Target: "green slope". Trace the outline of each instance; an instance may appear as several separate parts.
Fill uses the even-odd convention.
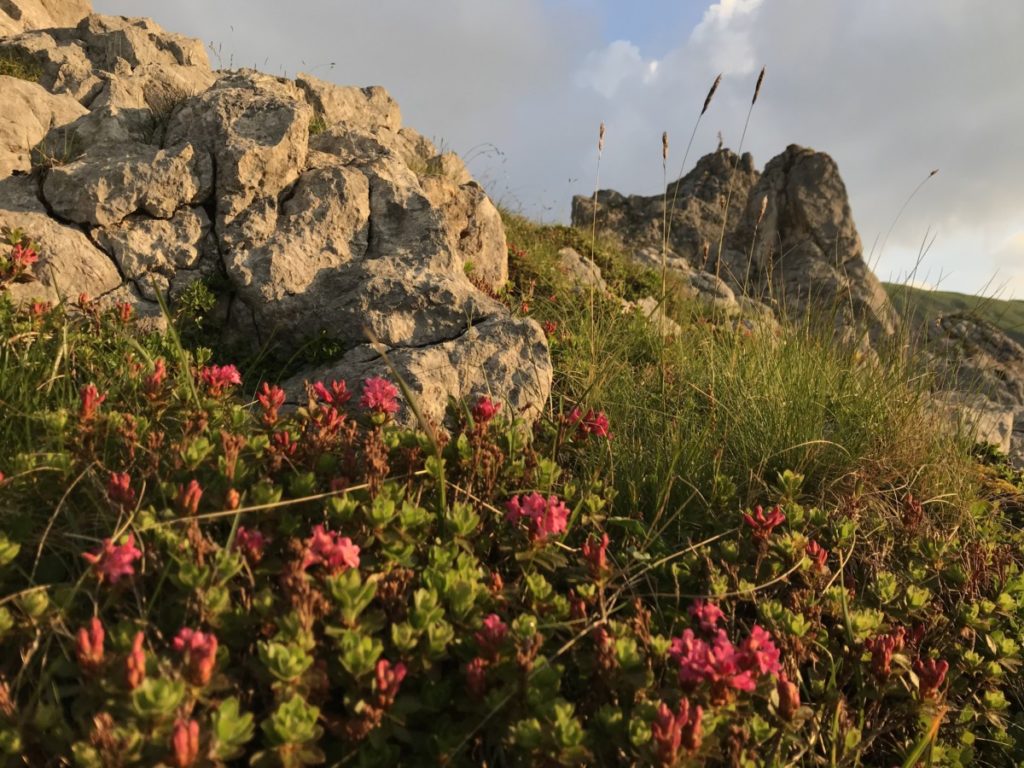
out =
[[[956,312],[969,312],[991,322],[1019,343],[1024,344],[1024,300],[1003,300],[947,291],[933,291],[889,283],[883,284],[896,308],[903,317],[909,315],[918,321],[927,321],[940,315]]]

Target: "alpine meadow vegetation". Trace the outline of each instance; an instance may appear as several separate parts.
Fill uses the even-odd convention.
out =
[[[512,279],[501,299],[544,325],[556,365],[555,391],[546,413],[532,425],[491,397],[451,403],[446,428],[403,429],[394,418],[410,394],[394,379],[310,382],[299,404],[290,403],[259,361],[224,360],[216,349],[183,342],[175,328],[194,327],[185,312],[162,334],[137,324],[128,305],[103,307],[86,296],[58,305],[0,303],[0,750],[5,765],[149,766],[458,765],[1008,765],[1024,760],[1020,647],[1024,627],[1020,474],[930,417],[926,379],[896,359],[869,363],[808,327],[769,332],[721,318],[680,298],[662,273],[630,266],[613,242],[506,214]],[[588,246],[616,294],[629,298],[661,290],[681,332],[668,340],[643,316],[567,282],[554,265],[564,245]],[[0,255],[0,287],[30,278],[37,251],[17,232]]]

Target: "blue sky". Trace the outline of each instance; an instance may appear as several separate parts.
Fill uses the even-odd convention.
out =
[[[638,0],[634,3],[627,0],[601,0],[597,5],[603,18],[602,28],[605,41],[609,43],[618,40],[631,41],[650,56],[658,59],[677,46],[680,40],[688,36],[700,21],[709,4],[692,0]]]
[[[430,0],[288,0],[92,0],[98,12],[152,17],[165,28],[210,42],[213,66],[256,66],[277,75],[306,71],[343,84],[383,84],[401,104],[405,124],[469,157],[469,167],[496,200],[536,218],[566,221],[572,195],[594,191],[597,123],[609,126],[600,184],[626,193],[655,194],[661,189],[660,134],[667,129],[673,144],[672,174],[711,80],[723,72],[723,84],[700,128],[688,166],[715,147],[719,130],[730,148],[737,145],[758,68],[769,70],[744,146],[761,166],[793,142],[830,153],[839,165],[866,251],[888,230],[907,195],[933,167],[940,169],[902,214],[875,266],[883,280],[909,276],[924,238],[937,236],[915,280],[967,292],[998,288],[1024,299],[1024,48],[1024,4],[1018,0],[764,0]]]

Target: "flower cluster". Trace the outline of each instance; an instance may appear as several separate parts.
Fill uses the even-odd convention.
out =
[[[360,547],[354,544],[349,537],[342,537],[337,531],[326,531],[322,524],[317,524],[312,531],[312,535],[305,541],[306,547],[301,566],[303,571],[314,565],[323,565],[329,572],[333,573],[350,568],[358,568],[360,563]]]
[[[770,634],[758,625],[754,625],[749,636],[738,646],[733,644],[724,629],[716,629],[712,638],[707,641],[697,636],[692,629],[685,629],[681,636],[672,640],[669,655],[679,667],[679,679],[684,688],[692,689],[702,684],[710,685],[712,701],[721,702],[728,701],[734,691],[752,692],[762,676],[776,676],[781,671],[780,654]],[[702,624],[710,630],[718,623],[716,619],[712,621],[705,620]],[[707,605],[699,609],[707,615]]]
[[[320,401],[336,408],[341,408],[351,399],[352,393],[348,391],[346,382],[343,380],[330,381],[329,387],[322,382],[317,382],[313,384],[313,389],[314,393]],[[386,380],[379,379],[387,384]]]
[[[185,676],[192,685],[203,686],[210,682],[216,660],[218,645],[218,638],[212,633],[206,633],[185,627],[180,630],[172,642],[172,646],[175,651],[183,655],[185,666]]]
[[[239,526],[236,532],[234,545],[236,549],[244,555],[250,563],[258,563],[262,559],[268,540],[266,536],[260,531],[256,529],[249,529],[244,526]]]
[[[495,401],[483,394],[472,407],[471,411],[474,422],[479,426],[483,426],[492,420],[500,410],[503,405],[499,402]]]
[[[231,386],[241,385],[242,381],[240,373],[234,365],[215,365],[203,367],[200,371],[200,377],[206,386],[211,396],[216,397],[220,396]]]
[[[611,438],[609,421],[604,411],[596,411],[590,408],[584,415],[579,407],[575,407],[565,418],[567,425],[576,427],[577,437],[581,439],[591,436],[607,439]]]
[[[754,537],[761,541],[767,541],[774,529],[786,521],[786,517],[779,506],[775,506],[766,516],[762,507],[759,505],[755,507],[753,514],[747,513],[743,515],[743,519],[752,530]]]
[[[399,410],[397,386],[382,377],[370,377],[363,382],[362,394],[359,402],[361,407],[374,413],[389,416],[394,415]]]
[[[507,520],[514,525],[524,519],[528,521],[531,539],[536,542],[543,542],[548,536],[564,532],[567,526],[570,511],[563,501],[552,495],[545,499],[540,493],[534,492],[522,498],[516,496],[506,503]]]
[[[115,545],[112,539],[108,538],[104,540],[101,548],[93,553],[83,553],[82,557],[93,567],[99,581],[115,584],[122,578],[131,576],[135,573],[134,562],[142,557],[142,552],[136,547],[134,534],[129,534],[123,544]]]

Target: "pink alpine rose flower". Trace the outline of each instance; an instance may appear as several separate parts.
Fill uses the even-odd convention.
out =
[[[486,395],[482,395],[473,406],[471,411],[474,422],[479,426],[485,425],[493,419],[501,409],[502,403],[493,400]]]
[[[172,646],[175,651],[183,655],[186,667],[185,675],[191,684],[198,686],[203,686],[209,683],[213,674],[218,646],[218,638],[212,633],[206,633],[185,627],[180,630],[172,642]]]
[[[306,541],[306,551],[301,567],[304,571],[313,565],[322,564],[329,572],[334,573],[351,568],[358,568],[360,563],[359,554],[360,548],[352,542],[349,537],[341,537],[337,531],[326,531],[322,524],[317,524],[312,530],[312,535]]]
[[[551,535],[565,532],[571,510],[557,496],[551,495],[545,500],[541,494],[534,492],[521,499],[518,495],[506,503],[507,519],[514,524],[523,519],[528,519],[531,539],[536,542],[541,542]]]
[[[371,377],[363,382],[362,393],[360,400],[361,407],[372,412],[389,416],[395,414],[400,407],[397,400],[398,390],[394,384],[382,377]]]
[[[200,377],[206,385],[211,395],[215,397],[222,395],[228,387],[241,384],[242,380],[238,369],[233,365],[215,365],[203,367],[200,371]]]
[[[743,517],[746,524],[750,527],[755,538],[761,541],[766,541],[769,537],[775,528],[785,522],[786,518],[780,507],[777,504],[766,517],[762,507],[759,505],[755,507],[753,514],[744,514]]]
[[[329,405],[339,408],[345,405],[352,397],[352,393],[348,391],[346,382],[343,380],[335,380],[330,382],[329,388],[322,382],[317,382],[313,384],[313,389],[319,400]]]
[[[701,599],[697,599],[691,605],[688,610],[689,615],[694,619],[701,630],[706,633],[712,634],[717,631],[719,622],[724,619],[724,614],[719,607],[715,603]]]
[[[129,473],[111,473],[109,477],[106,490],[108,497],[112,503],[123,509],[130,509],[134,507],[136,500],[136,496],[135,492],[131,487],[131,479]]]
[[[483,654],[492,660],[500,654],[502,645],[508,633],[508,626],[497,614],[492,613],[483,620],[481,629],[475,633],[475,638]]]
[[[84,672],[92,673],[98,670],[104,659],[104,648],[105,632],[103,626],[98,617],[93,617],[88,627],[81,627],[76,636],[76,657],[81,668]]]
[[[123,544],[115,545],[110,538],[105,539],[101,548],[96,553],[83,553],[82,557],[93,566],[100,583],[107,582],[115,585],[121,578],[133,576],[135,572],[133,563],[142,557],[142,553],[135,545],[134,534],[129,534]]]
[[[101,393],[94,384],[90,383],[82,387],[80,391],[80,420],[84,423],[91,422],[95,417],[100,406],[106,399],[106,395]]]
[[[378,696],[378,703],[383,707],[387,707],[392,704],[407,673],[407,667],[401,662],[394,664],[387,660],[382,658],[377,661],[375,672],[375,679]]]
[[[256,529],[249,530],[243,526],[239,526],[237,530],[234,544],[235,548],[240,552],[252,563],[257,563],[262,559],[265,547],[269,540],[262,532]]]

